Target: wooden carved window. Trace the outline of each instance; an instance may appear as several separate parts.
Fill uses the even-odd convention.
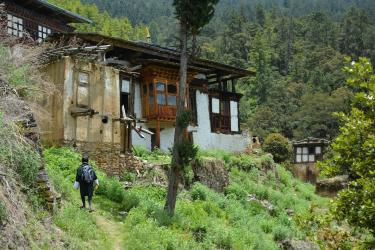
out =
[[[51,29],[40,25],[38,25],[38,41],[41,42],[50,34],[52,33]]]
[[[176,106],[177,104],[177,87],[175,84],[169,83],[157,82],[156,84],[157,100],[157,104],[160,105]]]
[[[154,101],[155,100],[154,97],[154,85],[151,81],[151,83],[149,83],[148,91],[149,95],[149,102],[150,112],[154,112],[155,108]]]
[[[220,100],[216,98],[212,98],[212,113],[216,114],[220,114]]]
[[[212,131],[215,132],[227,133],[232,132],[239,132],[240,130],[239,126],[238,107],[238,101],[234,101],[226,99],[212,97],[211,100],[211,115],[210,113]]]
[[[23,37],[23,19],[17,17],[9,14],[7,16],[7,33],[18,37]]]
[[[157,96],[157,104],[160,105],[165,105],[167,104],[166,97],[166,84],[161,82],[157,82],[156,84]]]
[[[177,104],[177,86],[174,84],[168,84],[167,90],[168,98],[168,105],[172,106],[176,106]]]
[[[193,115],[192,120],[192,124],[197,125],[198,125],[197,112],[197,104],[196,95],[196,91],[191,91],[190,94],[190,105]]]
[[[221,124],[221,129],[224,131],[231,131],[231,125],[230,108],[230,102],[226,100],[221,100],[220,105]]]

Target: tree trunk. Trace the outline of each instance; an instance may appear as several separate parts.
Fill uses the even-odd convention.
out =
[[[167,197],[165,206],[165,210],[172,216],[174,213],[179,182],[181,177],[180,174],[182,167],[181,161],[178,152],[177,146],[183,142],[184,136],[184,132],[185,128],[181,127],[176,123],[172,161],[171,167],[169,172],[168,189]],[[180,71],[179,92],[179,96],[177,106],[177,116],[178,118],[187,106],[186,98],[187,84],[187,68],[188,64],[187,41],[187,25],[186,21],[181,20],[180,23],[181,54],[180,63]]]

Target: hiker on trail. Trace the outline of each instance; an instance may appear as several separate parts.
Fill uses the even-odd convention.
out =
[[[89,160],[87,156],[83,156],[82,159],[82,164],[77,170],[76,178],[74,186],[76,189],[80,188],[80,192],[82,201],[82,209],[86,209],[85,197],[87,196],[88,197],[89,209],[90,212],[94,211],[92,207],[92,200],[94,188],[94,182],[97,187],[99,184],[99,182],[97,178],[96,174],[94,170],[89,164]]]

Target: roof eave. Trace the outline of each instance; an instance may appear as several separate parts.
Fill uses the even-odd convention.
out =
[[[47,8],[51,9],[64,15],[69,17],[70,19],[74,20],[74,23],[86,23],[91,24],[95,23],[91,20],[78,14],[72,12],[55,5],[48,2],[44,0],[35,0],[35,2],[36,2]]]
[[[55,36],[62,36],[66,35],[71,37],[72,36],[76,36],[80,38],[89,40],[93,42],[104,43],[111,43],[115,46],[125,49],[133,50],[139,52],[145,53],[156,56],[160,56],[170,60],[170,59],[179,60],[180,56],[180,53],[159,47],[155,48],[150,45],[124,40],[120,38],[111,37],[95,33],[74,32],[76,33],[63,33],[55,34]],[[255,75],[255,72],[244,69],[238,68],[228,65],[205,59],[197,58],[191,58],[191,65],[196,67],[203,68],[210,68],[213,72],[220,71],[237,76],[239,78]]]

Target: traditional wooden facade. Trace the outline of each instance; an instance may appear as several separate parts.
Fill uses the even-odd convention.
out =
[[[302,140],[293,142],[294,154],[294,162],[297,164],[315,163],[315,162],[324,160],[323,159],[323,155],[326,148],[329,144],[330,143],[328,140],[324,139],[315,138],[309,137],[309,138]]]
[[[90,20],[79,15],[73,13],[42,0],[4,0],[7,16],[7,33],[19,37],[30,36],[35,40],[41,41],[51,34],[57,32],[70,32],[75,31],[71,23],[93,23]]]
[[[78,146],[84,151],[88,151],[107,159],[98,159],[108,165],[120,162],[123,156],[132,150],[132,146],[142,145],[149,149],[156,147],[166,151],[173,146],[173,141],[179,89],[179,51],[143,43],[132,42],[96,34],[76,33],[74,34],[56,34],[50,38],[63,42],[61,51],[46,65],[44,70],[60,89],[61,93],[50,99],[46,106],[53,115],[51,122],[43,127],[43,137],[47,142],[60,144],[67,143]],[[216,148],[242,152],[252,140],[246,135],[242,134],[239,123],[239,103],[241,95],[235,92],[236,79],[250,75],[249,71],[198,58],[191,58],[188,67],[188,87],[186,95],[188,106],[193,112],[194,117],[188,129],[189,138],[203,149]],[[73,40],[78,42],[74,48],[63,48]],[[75,49],[78,53],[72,53]]]
[[[310,137],[303,140],[293,142],[294,153],[293,158],[294,156],[294,164],[291,170],[295,176],[299,177],[301,180],[313,183],[314,185],[317,181],[319,176],[319,170],[316,166],[316,162],[323,160],[324,153],[330,142],[328,140],[324,139]]]

